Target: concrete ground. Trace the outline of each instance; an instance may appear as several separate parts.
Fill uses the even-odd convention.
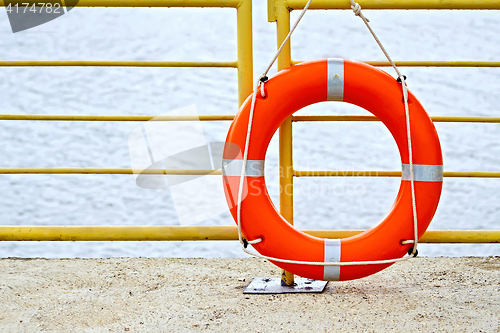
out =
[[[396,264],[378,274],[359,280],[343,282],[330,282],[323,294],[246,295],[243,291],[253,277],[279,277],[279,269],[265,260],[251,258],[243,259],[159,259],[135,258],[46,260],[42,259],[0,259],[0,332],[178,332],[216,331],[225,332],[356,332],[500,332],[500,257],[468,258],[420,258]]]

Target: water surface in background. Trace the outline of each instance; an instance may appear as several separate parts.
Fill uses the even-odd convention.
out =
[[[76,8],[63,17],[28,31],[11,34],[6,13],[0,14],[1,60],[168,60],[227,61],[236,59],[236,22],[234,9]],[[195,103],[200,114],[234,114],[237,110],[237,78],[235,69],[81,67],[11,68],[0,68],[0,112],[6,114],[56,114],[157,115]],[[136,186],[132,175],[0,175],[0,220],[2,225],[179,225],[170,192],[166,190],[146,190]],[[127,137],[139,123],[125,122],[42,122],[2,121],[0,135],[0,167],[75,167],[130,168]],[[394,60],[479,60],[498,61],[500,19],[495,11],[364,11]],[[367,229],[385,216],[397,193],[400,180],[391,178],[297,178],[295,182],[295,224],[301,228]],[[294,163],[297,170],[399,170],[400,162],[396,145],[386,128],[380,123],[322,123],[294,123]],[[500,68],[403,68],[411,89],[432,116],[498,116]],[[0,257],[99,257],[122,256],[197,257],[243,257],[237,242],[2,242],[0,246]],[[362,22],[349,11],[309,11],[293,37],[293,59],[298,60],[338,57],[360,60],[385,60]],[[500,229],[499,179],[446,178],[441,202],[430,229]],[[447,171],[497,171],[500,163],[499,124],[457,124],[437,123]],[[275,24],[268,23],[265,5],[257,2],[254,6],[254,71],[256,78],[273,56],[275,48]],[[428,256],[494,255],[499,253],[499,245],[421,245],[421,254]],[[277,144],[276,137],[271,143],[266,162],[266,176],[271,197],[278,205]],[[322,103],[300,110],[299,114],[368,114],[364,110],[341,103]],[[203,122],[203,128],[208,141],[224,141],[229,122]],[[205,225],[234,225],[231,215],[226,213],[201,223]]]

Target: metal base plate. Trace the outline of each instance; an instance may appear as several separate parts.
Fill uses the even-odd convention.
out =
[[[295,278],[294,281],[295,282],[294,286],[281,286],[281,278],[254,278],[248,286],[243,293],[246,294],[271,294],[294,293],[322,293],[328,281],[320,281],[303,278]]]

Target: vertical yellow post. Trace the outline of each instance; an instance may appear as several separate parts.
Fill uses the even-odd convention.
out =
[[[277,18],[276,17],[276,0],[267,0],[268,12],[268,22],[276,22]]]
[[[292,122],[290,117],[283,123],[279,129],[279,155],[280,177],[280,213],[289,223],[293,224],[293,154],[292,131]],[[279,47],[290,31],[290,12],[286,5],[286,0],[278,0],[275,9],[277,28],[277,42]],[[291,66],[291,50],[290,41],[284,47],[278,58],[278,70],[282,70]],[[281,286],[290,286],[294,284],[294,275],[286,270],[282,270],[281,275]]]
[[[238,105],[240,106],[253,91],[253,58],[252,27],[252,0],[241,0],[241,1],[237,9],[237,32],[238,82]]]

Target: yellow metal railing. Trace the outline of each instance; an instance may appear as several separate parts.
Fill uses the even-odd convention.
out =
[[[94,66],[117,67],[211,67],[222,68],[226,67],[233,68],[238,68],[238,61],[228,62],[206,62],[184,61],[99,61],[67,60],[65,61],[0,61],[0,67],[15,67],[19,66],[28,67],[65,67],[76,66],[83,67]]]
[[[376,121],[377,117],[369,116],[291,116],[280,128],[279,148],[280,146],[280,170],[288,170],[280,174],[280,188],[283,189],[280,194],[280,213],[293,225],[293,177],[364,176],[400,176],[402,172],[346,171],[298,171],[293,169],[292,134],[292,122],[297,121]],[[496,0],[453,0],[449,1],[431,0],[363,0],[357,1],[363,9],[500,9],[500,3]],[[277,42],[280,46],[290,30],[290,12],[297,9],[303,9],[308,0],[268,0],[268,21],[277,23]],[[418,67],[500,67],[500,62],[472,61],[396,61],[399,66]],[[309,9],[351,9],[350,1],[344,0],[314,0],[310,5]],[[498,117],[434,117],[432,121],[483,122],[498,123]],[[289,41],[278,58],[278,69],[281,70],[300,62],[291,59],[291,45]],[[476,172],[445,172],[445,176],[452,177],[489,177],[498,178],[499,172],[480,173]],[[450,235],[468,235],[467,240],[472,241],[477,235],[469,231],[445,231],[439,236]],[[294,281],[293,274],[282,270],[282,285],[292,285]],[[500,239],[497,231],[486,231],[491,241],[499,243]],[[365,61],[370,64],[377,66],[391,66],[387,61]],[[436,238],[429,239],[437,242]]]
[[[357,1],[363,9],[421,9],[425,10],[432,9],[450,9],[469,9],[473,10],[478,9],[500,9],[500,3],[496,0],[450,0],[446,1],[436,0],[364,0],[360,1]],[[341,0],[314,0],[309,7],[311,9],[351,9],[349,1]],[[305,0],[267,0],[270,2],[281,3],[290,10],[302,9],[305,5],[307,1]]]
[[[0,61],[0,67],[27,66],[89,66],[132,67],[217,67],[238,68],[238,89],[239,93],[238,100],[240,106],[252,91],[253,71],[252,21],[252,0],[79,0],[76,7],[189,7],[212,8],[236,8],[237,24],[237,61],[213,62],[181,61],[103,61],[99,60],[91,61],[76,60],[64,61],[43,61],[39,60],[27,61]],[[10,3],[19,3],[22,1],[7,1],[0,0],[0,6]],[[37,2],[25,1],[22,6],[29,4],[29,7]],[[60,1],[50,0],[43,3],[60,3]]]
[[[234,115],[211,115],[189,116],[185,115],[179,116],[132,115],[33,115],[11,114],[0,114],[0,120],[27,120],[50,121],[142,121],[233,121]],[[380,121],[376,116],[369,116],[329,115],[326,116],[292,116],[291,119],[294,122],[333,121]],[[467,116],[435,116],[430,118],[435,122],[458,122],[481,123],[500,123],[500,117],[489,117],[477,116],[473,117]]]
[[[77,7],[210,7],[235,8],[237,13],[237,43],[238,53],[236,61],[207,62],[161,61],[0,61],[0,67],[19,66],[111,66],[134,67],[219,67],[238,68],[239,106],[252,91],[253,80],[252,65],[252,0],[80,0]],[[237,240],[236,226],[201,226],[197,227],[161,226],[0,226],[0,241],[125,241],[154,240],[158,241],[203,240]],[[280,175],[281,192],[280,197],[280,212],[289,222],[293,224],[293,177],[367,176],[382,177],[401,177],[401,171],[322,171],[294,170],[292,155],[292,122],[325,121],[379,121],[375,116],[331,116],[291,116],[279,129],[279,161],[281,170],[288,170]],[[0,120],[39,121],[150,121],[185,121],[190,120],[213,121],[231,121],[234,115],[187,116],[123,115],[112,116],[104,115],[0,115]],[[500,2],[496,0],[367,0],[359,2],[364,9],[500,9]],[[426,243],[500,243],[500,230],[441,230],[426,232],[420,241]],[[277,42],[279,46],[290,30],[290,11],[303,8],[307,0],[268,0],[268,20],[277,23]],[[102,168],[1,168],[0,174],[134,174],[134,169]],[[396,61],[396,65],[411,67],[500,67],[500,61]],[[433,122],[463,122],[500,123],[500,117],[432,117]],[[350,9],[349,0],[313,0],[310,9]],[[173,170],[151,169],[142,172],[152,174],[184,174],[189,175],[220,174],[220,170]],[[335,231],[329,230],[304,230],[315,236],[331,238],[344,238],[362,232],[358,230]],[[460,172],[446,171],[444,177],[465,177],[500,178],[500,172]],[[278,69],[282,70],[299,62],[291,60],[291,46],[288,42],[278,59]],[[283,281],[288,284],[293,283],[293,275],[283,271]],[[387,61],[364,61],[375,66],[390,66]]]
[[[209,241],[238,240],[237,227],[233,226],[108,226],[32,226],[28,227],[12,226],[0,226],[0,241],[198,241],[202,240]],[[419,241],[423,243],[500,243],[500,230],[461,230],[457,231],[443,230],[441,231],[427,231]],[[318,237],[329,238],[345,238],[364,232],[361,230],[302,230],[307,233]]]
[[[79,0],[77,7],[192,7],[231,8],[236,9],[237,28],[237,61],[204,62],[200,61],[123,61],[81,60],[47,61],[43,60],[17,61],[0,61],[0,67],[16,67],[37,66],[52,67],[75,66],[141,67],[193,67],[236,68],[238,72],[238,106],[251,94],[253,83],[252,9],[252,0]],[[92,240],[100,237],[91,235],[88,230],[97,230],[101,237],[110,240],[117,240],[126,237],[129,227],[104,227],[96,229],[92,227],[82,226],[69,227],[61,226],[60,238],[54,237],[53,231],[60,227],[21,226],[23,227],[0,226],[0,241],[30,240],[34,241],[51,240]],[[211,121],[232,120],[234,115],[170,116],[161,116],[125,115],[121,116],[103,115],[10,115],[2,114],[0,120],[43,121],[190,121]],[[0,174],[134,174],[134,169],[100,168],[2,168]],[[219,170],[153,170],[140,170],[145,174],[171,174],[202,175],[210,173],[221,174]],[[127,240],[142,240],[149,239],[146,235],[154,232],[154,227],[137,227]],[[195,229],[181,229],[189,232],[183,234],[178,240],[190,240],[197,232],[202,234],[205,227],[192,227]],[[109,230],[113,230],[122,235],[117,237],[105,235]],[[20,1],[0,1],[1,6],[10,3],[15,3]],[[50,0],[44,3],[55,3],[59,1]],[[29,6],[35,3],[28,1]],[[23,237],[26,233],[32,236]]]
[[[186,170],[174,169],[147,169],[115,168],[0,168],[0,174],[110,174],[129,174],[168,175],[222,175],[221,170],[185,169]],[[401,171],[354,170],[347,170],[325,171],[320,170],[310,171],[291,170],[293,177],[401,177]],[[443,177],[466,178],[500,178],[500,172],[459,171],[453,172],[444,172]]]
[[[239,8],[247,2],[251,7],[251,2],[239,0],[79,0],[77,6],[78,7],[184,7],[189,8],[197,7],[204,8]],[[0,6],[11,3],[17,3],[21,1],[6,1],[0,0]],[[51,0],[43,2],[53,4],[57,3],[61,4],[59,0]],[[36,1],[25,1],[24,3],[35,4],[38,2]]]
[[[395,61],[395,64],[399,67],[500,67],[500,62],[492,61]],[[386,67],[393,66],[387,61],[361,61],[373,66]],[[291,60],[293,65],[300,63],[302,61],[295,61]]]

